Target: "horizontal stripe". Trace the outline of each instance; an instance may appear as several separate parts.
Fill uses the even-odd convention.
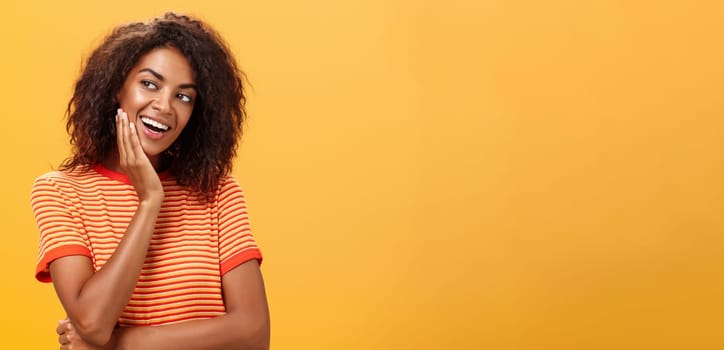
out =
[[[162,179],[165,195],[136,288],[119,320],[122,326],[167,324],[188,320],[214,317],[224,314],[222,287],[222,275],[251,258],[261,261],[261,254],[251,233],[243,191],[233,177],[223,178],[214,196],[205,202],[198,194],[178,185],[172,177]],[[95,271],[101,269],[112,256],[121,241],[138,205],[138,197],[124,175],[97,166],[92,170],[79,170],[68,172],[52,172],[35,179],[31,193],[31,205],[40,233],[40,243],[36,279],[45,282],[50,282],[49,265],[55,259],[70,255],[87,255]]]
[[[196,312],[192,314],[186,313],[177,314],[170,317],[154,317],[144,318],[138,317],[130,318],[122,316],[119,321],[120,321],[121,326],[150,326],[170,324],[195,320],[201,320],[220,316],[224,314],[224,312]]]
[[[129,305],[147,303],[157,304],[164,301],[172,302],[179,299],[183,299],[196,300],[193,298],[205,299],[213,299],[217,301],[220,285],[219,288],[200,291],[175,290],[163,292],[140,294],[135,294],[133,299],[129,303]]]

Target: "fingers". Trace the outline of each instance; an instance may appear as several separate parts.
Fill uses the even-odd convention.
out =
[[[120,108],[117,110],[116,121],[117,145],[119,153],[119,159],[122,167],[127,163],[126,128],[124,122],[127,122],[127,116],[123,110]]]
[[[56,329],[56,333],[60,335],[67,332],[68,330],[72,329],[72,326],[69,320],[70,319],[62,319],[64,320],[59,320]]]
[[[56,328],[56,332],[59,336],[58,335],[58,340],[62,350],[64,347],[62,346],[69,346],[71,342],[70,338],[73,331],[72,325],[68,319],[58,321],[58,325]]]
[[[70,344],[70,342],[68,334],[64,333],[64,334],[59,335],[58,340],[60,345],[63,345]]]
[[[116,126],[117,128],[117,140],[121,165],[123,167],[125,167],[137,165],[137,162],[143,159],[145,155],[139,139],[136,123],[130,121],[126,112],[119,108],[118,110]]]
[[[117,138],[120,166],[123,172],[127,174],[131,183],[135,188],[140,199],[156,198],[154,199],[162,198],[163,189],[157,174],[150,160],[143,149],[139,135],[139,130],[136,123],[130,121],[127,113],[119,108],[118,111],[116,125],[118,137]]]
[[[131,121],[129,125],[130,135],[129,134],[130,142],[130,149],[132,150],[134,157],[141,157],[145,155],[138,136],[137,131],[136,124]]]

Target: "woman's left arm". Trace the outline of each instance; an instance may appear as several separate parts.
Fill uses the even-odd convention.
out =
[[[122,328],[118,329],[116,350],[133,349],[172,349],[177,350],[210,349],[268,349],[270,340],[270,319],[263,280],[257,260],[252,259],[234,268],[222,276],[223,295],[227,314],[211,319],[191,321],[168,325]]]

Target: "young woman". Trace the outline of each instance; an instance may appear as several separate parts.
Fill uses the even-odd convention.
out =
[[[245,115],[241,74],[226,44],[210,27],[195,19],[170,13],[145,23],[133,23],[116,28],[88,58],[69,103],[67,123],[74,155],[61,164],[60,170],[40,176],[33,184],[31,202],[40,232],[39,264],[35,275],[39,281],[52,282],[69,319],[60,322],[57,331],[62,349],[266,349],[269,345],[269,316],[262,277],[258,266],[263,256],[250,233],[244,194],[230,172]]]

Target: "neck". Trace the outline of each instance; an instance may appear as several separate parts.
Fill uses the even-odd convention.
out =
[[[120,163],[120,158],[119,153],[116,149],[101,162],[104,167],[115,172],[122,173],[126,172],[121,168]],[[160,156],[148,156],[146,155],[151,163],[154,169],[158,172],[164,170],[166,162],[162,162]]]

